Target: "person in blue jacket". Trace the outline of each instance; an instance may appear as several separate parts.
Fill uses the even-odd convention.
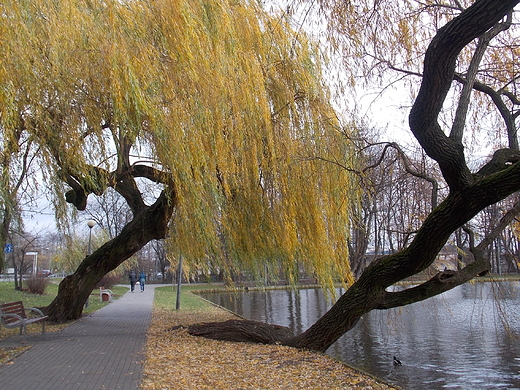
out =
[[[145,291],[144,290],[145,283],[146,279],[146,275],[145,274],[142,270],[139,276],[139,281],[141,292]]]

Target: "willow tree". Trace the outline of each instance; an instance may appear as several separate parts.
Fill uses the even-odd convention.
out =
[[[420,52],[420,45],[439,21],[448,20],[440,29],[434,29],[424,56],[422,71],[408,71],[407,73],[421,76],[419,89],[409,115],[410,130],[427,155],[437,163],[449,192],[424,220],[408,246],[392,255],[385,256],[371,263],[355,283],[351,285],[328,312],[302,334],[289,337],[285,330],[264,328],[258,333],[253,325],[239,338],[253,340],[261,333],[263,342],[281,342],[286,345],[324,351],[342,335],[354,327],[362,315],[372,310],[380,310],[402,306],[424,300],[453,288],[489,271],[490,265],[482,252],[496,236],[518,213],[517,205],[504,215],[499,224],[479,244],[472,242],[471,249],[474,260],[458,271],[443,271],[424,283],[396,292],[390,289],[392,285],[429,267],[452,233],[469,221],[485,208],[502,200],[520,190],[520,157],[514,123],[518,114],[517,106],[519,101],[514,94],[518,74],[515,59],[518,54],[512,13],[519,0],[482,0],[463,2],[454,0],[451,5],[443,2],[329,1],[322,2],[333,28],[334,48],[340,48],[348,61],[360,59],[358,63],[362,68],[369,52],[370,70],[383,64],[387,68],[397,68],[392,60],[403,59],[403,64],[412,64]],[[483,101],[482,96],[473,94],[472,89],[486,93],[493,103],[483,107],[494,107],[504,120],[495,131],[495,136],[501,132],[507,134],[505,145],[499,142],[492,158],[475,170],[471,170],[467,154],[465,132],[478,129],[478,123],[473,123],[467,109],[473,100]],[[234,338],[230,328],[239,330],[248,329],[242,324],[238,327],[232,323],[194,326],[191,333],[218,338]],[[454,114],[450,116],[451,96],[461,93]],[[421,21],[429,23],[419,27],[420,12],[438,10]],[[496,87],[488,88],[477,75]],[[462,89],[451,89],[457,83],[463,83]],[[487,59],[483,70],[479,71],[482,59]],[[390,56],[384,62],[378,54]],[[403,7],[408,10],[416,8],[414,12],[403,12]],[[462,3],[469,3],[465,10]],[[375,47],[378,53],[370,53]],[[492,37],[498,38],[490,44]]]
[[[320,50],[302,34],[293,32],[285,18],[269,16],[256,2],[199,0],[111,1],[4,1],[0,6],[0,128],[6,140],[23,131],[39,147],[43,177],[55,192],[59,212],[68,203],[80,211],[85,210],[89,196],[99,196],[111,187],[126,200],[134,217],[116,236],[84,259],[76,271],[61,282],[58,295],[46,310],[53,321],[64,321],[80,317],[84,303],[97,282],[151,240],[168,237],[191,264],[202,267],[209,262],[226,271],[238,267],[260,273],[266,264],[283,265],[289,278],[296,278],[301,267],[316,275],[322,283],[331,285],[334,277],[349,278],[347,247],[349,205],[355,198],[355,189],[347,172],[325,164],[311,163],[308,157],[322,153],[344,161],[350,154],[345,144],[339,141],[338,120],[328,101],[327,87],[322,83]]]

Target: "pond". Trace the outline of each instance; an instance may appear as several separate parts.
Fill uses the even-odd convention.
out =
[[[373,311],[364,316],[355,327],[327,350],[327,354],[406,389],[520,389],[520,282],[480,282],[465,284],[431,299],[404,307],[383,311]],[[203,293],[203,297],[246,318],[289,327],[296,333],[301,333],[313,324],[331,306],[320,289],[304,289],[300,290],[273,290],[230,293]],[[393,355],[402,360],[402,366],[393,366]]]

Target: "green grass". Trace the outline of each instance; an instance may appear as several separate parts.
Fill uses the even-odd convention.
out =
[[[103,307],[110,302],[101,302],[99,296],[99,289],[94,289],[90,297],[89,302],[89,306],[83,310],[83,314],[89,314]],[[129,287],[119,286],[114,286],[109,289],[114,293],[112,299],[117,299],[129,290]]]
[[[193,293],[193,291],[208,290],[213,290],[220,287],[220,285],[200,284],[194,285],[182,285],[180,299],[180,310],[194,310],[208,308],[212,306],[210,303]],[[175,310],[176,306],[177,292],[177,286],[167,286],[165,287],[159,287],[155,289],[155,297],[154,304],[156,308],[171,310]]]
[[[58,285],[61,280],[52,280],[45,290],[45,294],[41,295],[32,294],[30,292],[14,290],[14,282],[0,282],[0,303],[3,303],[17,301],[22,301],[25,307],[44,307],[49,305],[57,295],[58,291]],[[107,304],[109,302],[101,302],[99,299],[99,289],[94,289],[89,300],[89,307],[84,309],[83,313],[88,314],[94,312]],[[112,298],[116,299],[125,293],[128,289],[127,287],[119,286],[115,286],[109,290],[112,290],[115,296]]]
[[[46,289],[44,295],[39,295],[33,294],[29,292],[21,291],[14,290],[14,282],[0,282],[0,303],[4,303],[18,301],[23,301],[25,307],[40,307],[47,306],[54,298],[57,295],[58,285],[54,283],[49,284]]]

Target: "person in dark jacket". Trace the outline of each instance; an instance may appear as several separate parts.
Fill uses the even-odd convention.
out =
[[[131,271],[129,276],[131,288],[131,292],[134,292],[135,285],[137,281],[137,276],[135,272],[133,271]]]
[[[141,292],[145,291],[144,290],[145,283],[146,279],[146,275],[145,274],[142,270],[139,276],[139,280]]]

